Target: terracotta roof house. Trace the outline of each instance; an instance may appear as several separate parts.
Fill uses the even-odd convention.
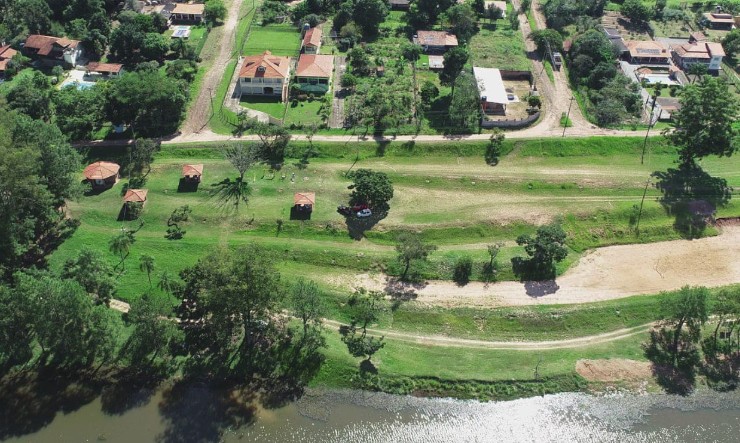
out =
[[[254,95],[278,97],[283,101],[287,99],[287,94],[290,75],[290,67],[291,61],[290,57],[274,56],[269,51],[265,51],[262,55],[245,57],[238,76],[240,97],[244,95]]]
[[[203,172],[203,164],[195,164],[191,165],[187,164],[182,167],[182,177],[186,180],[191,181],[195,181],[200,182]]]
[[[10,59],[18,53],[8,45],[0,45],[0,76],[4,75],[5,71],[7,67],[7,64]]]
[[[144,204],[147,200],[148,189],[128,189],[125,194],[123,198],[124,203],[140,203]]]
[[[299,58],[296,70],[296,81],[302,91],[309,93],[315,93],[324,94],[328,91],[334,68],[334,57],[330,55],[324,55],[302,54]]]
[[[662,43],[655,41],[627,41],[626,45],[629,52],[630,64],[669,64],[671,58],[668,50]]]
[[[173,22],[198,23],[202,23],[204,20],[204,15],[205,5],[201,3],[189,4],[181,3],[177,3],[170,12],[170,17]]]
[[[673,48],[674,62],[683,69],[687,70],[692,64],[701,63],[706,65],[709,71],[716,72],[720,70],[723,58],[726,55],[722,46],[720,43],[701,41],[703,42],[689,43],[677,46]]]
[[[704,13],[701,20],[702,24],[713,30],[731,30],[735,23],[734,16],[733,18],[732,14],[719,12],[708,12]]]
[[[694,43],[707,41],[708,39],[706,35],[701,31],[698,31],[690,33],[689,42],[690,43]]]
[[[27,56],[39,59],[43,63],[48,65],[63,64],[70,66],[75,66],[82,53],[82,48],[80,41],[64,38],[34,34],[28,36],[21,51]]]
[[[413,42],[421,46],[425,53],[434,53],[443,52],[450,48],[458,45],[457,37],[453,34],[443,31],[431,31],[419,30],[413,38]]]
[[[86,76],[93,80],[117,78],[121,76],[123,72],[123,65],[115,63],[108,63],[90,62],[86,67]]]
[[[509,102],[501,74],[499,69],[489,68],[473,67],[473,73],[479,88],[481,107],[485,113],[490,113],[505,114],[507,105]]]
[[[89,165],[84,169],[83,174],[88,182],[95,188],[101,188],[113,186],[117,181],[120,168],[118,164],[110,162],[100,161]]]
[[[302,52],[306,54],[318,54],[321,45],[322,39],[322,29],[313,27],[309,29],[305,34],[302,41]]]

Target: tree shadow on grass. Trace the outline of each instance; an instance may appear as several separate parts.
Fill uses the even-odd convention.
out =
[[[679,340],[677,355],[674,362],[674,330],[666,327],[650,330],[650,337],[643,347],[646,358],[652,362],[651,370],[658,384],[669,394],[688,395],[693,392],[696,380],[696,368],[700,360],[698,351],[695,345],[688,340],[688,335],[684,332]]]
[[[674,228],[685,238],[696,238],[702,236],[708,222],[713,220],[716,208],[726,206],[732,197],[732,189],[724,178],[714,177],[705,172],[700,166],[692,162],[682,164],[677,168],[669,168],[666,172],[656,171],[651,175],[657,179],[655,186],[663,194],[659,201],[668,214],[675,217]]]
[[[387,217],[388,213],[387,211],[373,210],[372,215],[368,217],[361,218],[353,214],[344,217],[350,237],[355,240],[360,240],[363,238],[366,231],[370,230],[382,220]]]

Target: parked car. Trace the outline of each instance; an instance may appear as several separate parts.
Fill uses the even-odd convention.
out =
[[[371,210],[367,208],[366,208],[357,212],[357,217],[363,218],[371,216],[372,214]]]
[[[357,204],[359,205],[355,205],[351,208],[353,212],[358,212],[367,209],[369,209],[369,206],[366,204]]]
[[[348,216],[352,215],[355,211],[351,210],[353,209],[347,206],[341,205],[337,207],[337,212],[341,214],[341,215]]]

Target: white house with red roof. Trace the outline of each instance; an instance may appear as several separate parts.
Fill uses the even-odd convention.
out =
[[[321,45],[322,37],[322,29],[313,27],[307,30],[303,38],[301,48],[303,53],[308,54],[318,54]]]
[[[334,56],[328,55],[302,54],[299,59],[296,71],[296,81],[302,91],[312,93],[324,94],[328,92],[330,83],[334,69]]]
[[[39,59],[43,63],[48,65],[63,64],[70,66],[76,66],[79,58],[81,58],[83,52],[81,42],[63,37],[57,37],[33,34],[28,37],[23,45],[22,52],[27,56]]]
[[[244,58],[242,66],[239,73],[239,96],[248,95],[271,96],[277,97],[284,101],[287,99],[288,86],[290,78],[290,69],[291,61],[290,57],[278,56],[274,56],[270,51],[266,51],[262,54],[257,56],[248,56]]]

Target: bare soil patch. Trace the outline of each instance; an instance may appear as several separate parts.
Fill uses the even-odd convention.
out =
[[[593,360],[583,359],[576,362],[576,372],[588,381],[599,382],[614,382],[625,381],[632,382],[652,379],[651,367],[650,363],[626,359],[605,359]]]
[[[492,307],[549,304],[574,304],[609,300],[644,294],[653,294],[663,291],[675,290],[685,285],[716,287],[740,282],[740,226],[725,226],[720,236],[693,240],[682,240],[643,244],[612,246],[598,249],[582,257],[576,265],[555,281],[541,282],[503,282],[492,284],[474,282],[462,287],[448,281],[429,281],[421,288],[409,287],[417,303],[447,307],[469,306],[478,307]],[[361,274],[354,277],[347,285],[353,288],[363,287],[373,290],[384,290],[389,281],[384,275]]]

